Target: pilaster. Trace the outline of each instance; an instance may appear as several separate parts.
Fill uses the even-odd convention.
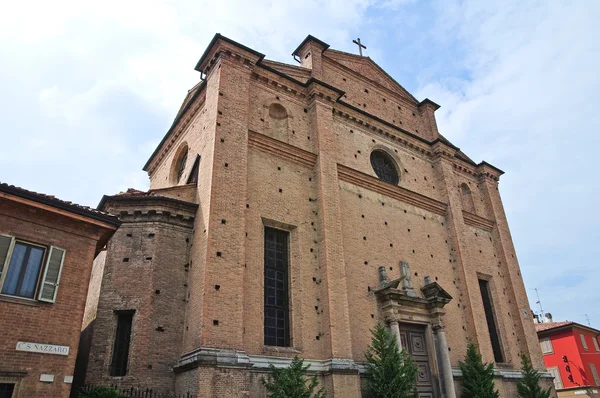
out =
[[[293,53],[293,55],[298,57],[302,67],[309,69],[311,69],[311,77],[318,79],[323,79],[323,68],[322,53],[330,46],[327,44],[309,34]]]
[[[216,97],[215,118],[212,164],[212,185],[210,189],[210,206],[205,230],[196,230],[196,234],[207,234],[205,274],[203,288],[193,294],[203,295],[203,313],[201,337],[201,346],[234,349],[243,349],[243,315],[245,256],[245,215],[247,188],[248,109],[251,62],[239,54],[223,51],[214,65],[208,81],[207,96]]]
[[[487,207],[491,212],[495,225],[492,232],[494,245],[499,259],[499,268],[505,277],[505,284],[507,291],[507,305],[511,311],[513,326],[518,334],[516,342],[520,352],[529,352],[535,368],[544,368],[539,343],[530,311],[530,307],[511,236],[498,188],[498,182],[501,172],[485,163],[478,167],[478,176],[480,188]]]
[[[434,165],[438,179],[438,184],[443,192],[443,196],[447,198],[448,204],[446,215],[446,221],[449,239],[453,253],[454,261],[452,265],[456,281],[461,290],[463,314],[468,335],[479,342],[483,337],[489,335],[484,322],[477,321],[484,315],[483,306],[478,286],[479,286],[475,265],[469,263],[467,245],[464,234],[466,229],[462,213],[462,204],[458,192],[454,187],[458,186],[454,176],[452,157],[456,150],[439,141],[432,148],[435,154]],[[481,345],[487,359],[493,359],[488,337],[485,345]]]
[[[327,305],[325,315],[328,320],[329,328],[328,338],[332,358],[351,358],[351,340],[346,277],[346,267],[344,259],[338,178],[335,139],[333,128],[332,101],[333,93],[329,93],[327,88],[323,87],[317,82],[313,82],[309,88],[310,103],[309,110],[311,126],[317,138],[318,156],[316,167],[316,176],[318,189],[319,219],[318,231],[320,250],[319,265],[321,269],[324,287],[327,295]]]
[[[424,99],[418,106],[419,112],[424,116],[425,122],[427,129],[428,136],[424,137],[432,141],[439,138],[439,134],[435,117],[435,111],[441,107],[429,99]]]

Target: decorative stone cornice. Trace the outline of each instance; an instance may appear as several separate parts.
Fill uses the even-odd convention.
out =
[[[447,205],[444,203],[420,194],[402,187],[396,186],[382,181],[374,177],[340,164],[338,164],[338,175],[339,179],[352,184],[386,196],[401,201],[442,216],[446,214]]]
[[[464,223],[467,225],[487,231],[492,231],[495,224],[494,221],[484,218],[473,213],[468,212],[464,210],[462,211]]]
[[[217,33],[213,38],[194,69],[200,72],[207,74],[216,63],[220,56],[225,56],[234,59],[236,59],[245,64],[255,64],[264,58],[264,54],[258,52]]]
[[[106,209],[117,215],[119,219],[124,223],[157,222],[165,223],[181,227],[192,229],[198,204],[192,203],[170,198],[158,196],[104,196],[98,208]]]
[[[288,160],[306,167],[312,168],[315,164],[318,156],[314,154],[270,137],[253,131],[248,131],[248,145],[261,151]]]
[[[292,361],[292,357],[286,357],[263,355],[250,355],[242,351],[203,347],[182,356],[178,363],[173,370],[176,373],[181,373],[202,366],[208,366],[224,368],[242,368],[257,371],[268,371],[270,363],[278,369],[288,367]],[[358,363],[351,359],[333,358],[321,360],[304,358],[304,364],[309,366],[308,372],[315,374],[335,373],[336,374],[358,374],[364,372],[364,365]]]
[[[505,369],[494,368],[494,376],[499,378],[516,380],[524,378],[523,374],[521,370]],[[452,368],[452,374],[454,378],[462,379],[463,376],[462,371],[458,368]],[[554,379],[551,373],[543,370],[539,370],[542,379]]]
[[[388,140],[394,144],[402,146],[412,151],[428,157],[432,155],[430,143],[422,138],[367,113],[343,101],[339,100],[334,109],[334,115],[356,125],[361,128],[367,131],[374,132],[382,138]]]
[[[477,176],[480,181],[488,180],[494,182],[498,182],[501,175],[505,174],[503,171],[493,166],[486,162],[481,162],[477,167]]]
[[[306,99],[305,88],[300,82],[288,81],[283,83],[281,77],[263,68],[256,68],[251,74],[251,79],[256,82],[265,85],[270,88],[285,94],[291,95],[303,101]]]
[[[307,87],[306,91],[307,93],[307,97],[311,99],[320,98],[328,102],[333,103],[337,101],[344,93],[343,91],[315,78],[311,78],[306,83]]]

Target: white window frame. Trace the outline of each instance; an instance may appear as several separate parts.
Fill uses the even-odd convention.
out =
[[[594,336],[592,336],[593,343],[595,348],[596,352],[600,352],[600,347],[598,341],[598,337]]]
[[[21,300],[38,301],[53,303],[55,302],[63,266],[66,254],[66,250],[58,247],[39,244],[25,239],[21,239],[11,235],[4,234],[0,234],[2,237],[11,239],[4,264],[0,268],[2,272],[0,275],[0,296],[13,298]],[[37,277],[36,287],[33,298],[19,296],[6,294],[1,293],[8,271],[14,250],[14,246],[18,243],[39,247],[45,250],[41,262],[40,271]],[[55,289],[53,299],[45,299],[40,296],[42,292],[45,284],[48,283],[46,280],[51,254],[55,250],[59,250],[63,252],[62,258],[58,270],[58,280],[54,283]]]
[[[587,343],[585,339],[585,335],[581,333],[579,333],[581,342],[584,349],[585,350],[587,351],[588,349]]]
[[[546,369],[550,372],[554,378],[553,383],[554,381],[555,389],[562,389],[564,388],[560,374],[560,372],[559,367],[550,367]]]
[[[543,355],[554,353],[552,342],[550,338],[547,337],[545,338],[540,339],[540,343],[541,351]]]

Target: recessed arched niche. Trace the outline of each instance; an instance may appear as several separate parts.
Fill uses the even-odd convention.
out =
[[[471,213],[476,213],[473,199],[470,187],[465,183],[462,183],[460,187],[461,197],[463,209],[464,210]]]
[[[279,103],[272,103],[268,106],[267,119],[266,134],[276,139],[281,141],[288,142],[288,123],[289,117],[287,109]]]

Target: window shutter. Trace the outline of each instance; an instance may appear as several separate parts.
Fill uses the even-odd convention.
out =
[[[2,282],[2,275],[8,264],[10,259],[10,253],[14,244],[14,237],[6,235],[0,235],[0,282]]]
[[[551,367],[553,368],[548,368],[548,370],[552,375],[554,377],[554,381],[555,387],[557,390],[563,388],[563,384],[560,376],[560,372],[558,368],[559,367]]]
[[[595,382],[595,386],[600,386],[600,379],[595,366],[593,363],[590,363],[589,365]]]
[[[584,349],[584,350],[588,350],[587,344],[585,338],[586,337],[582,334],[580,334],[580,337],[582,345]]]
[[[64,258],[66,251],[62,249],[52,246],[49,253],[44,273],[44,276],[41,285],[38,299],[42,301],[54,303],[56,299],[57,292],[61,274]]]

